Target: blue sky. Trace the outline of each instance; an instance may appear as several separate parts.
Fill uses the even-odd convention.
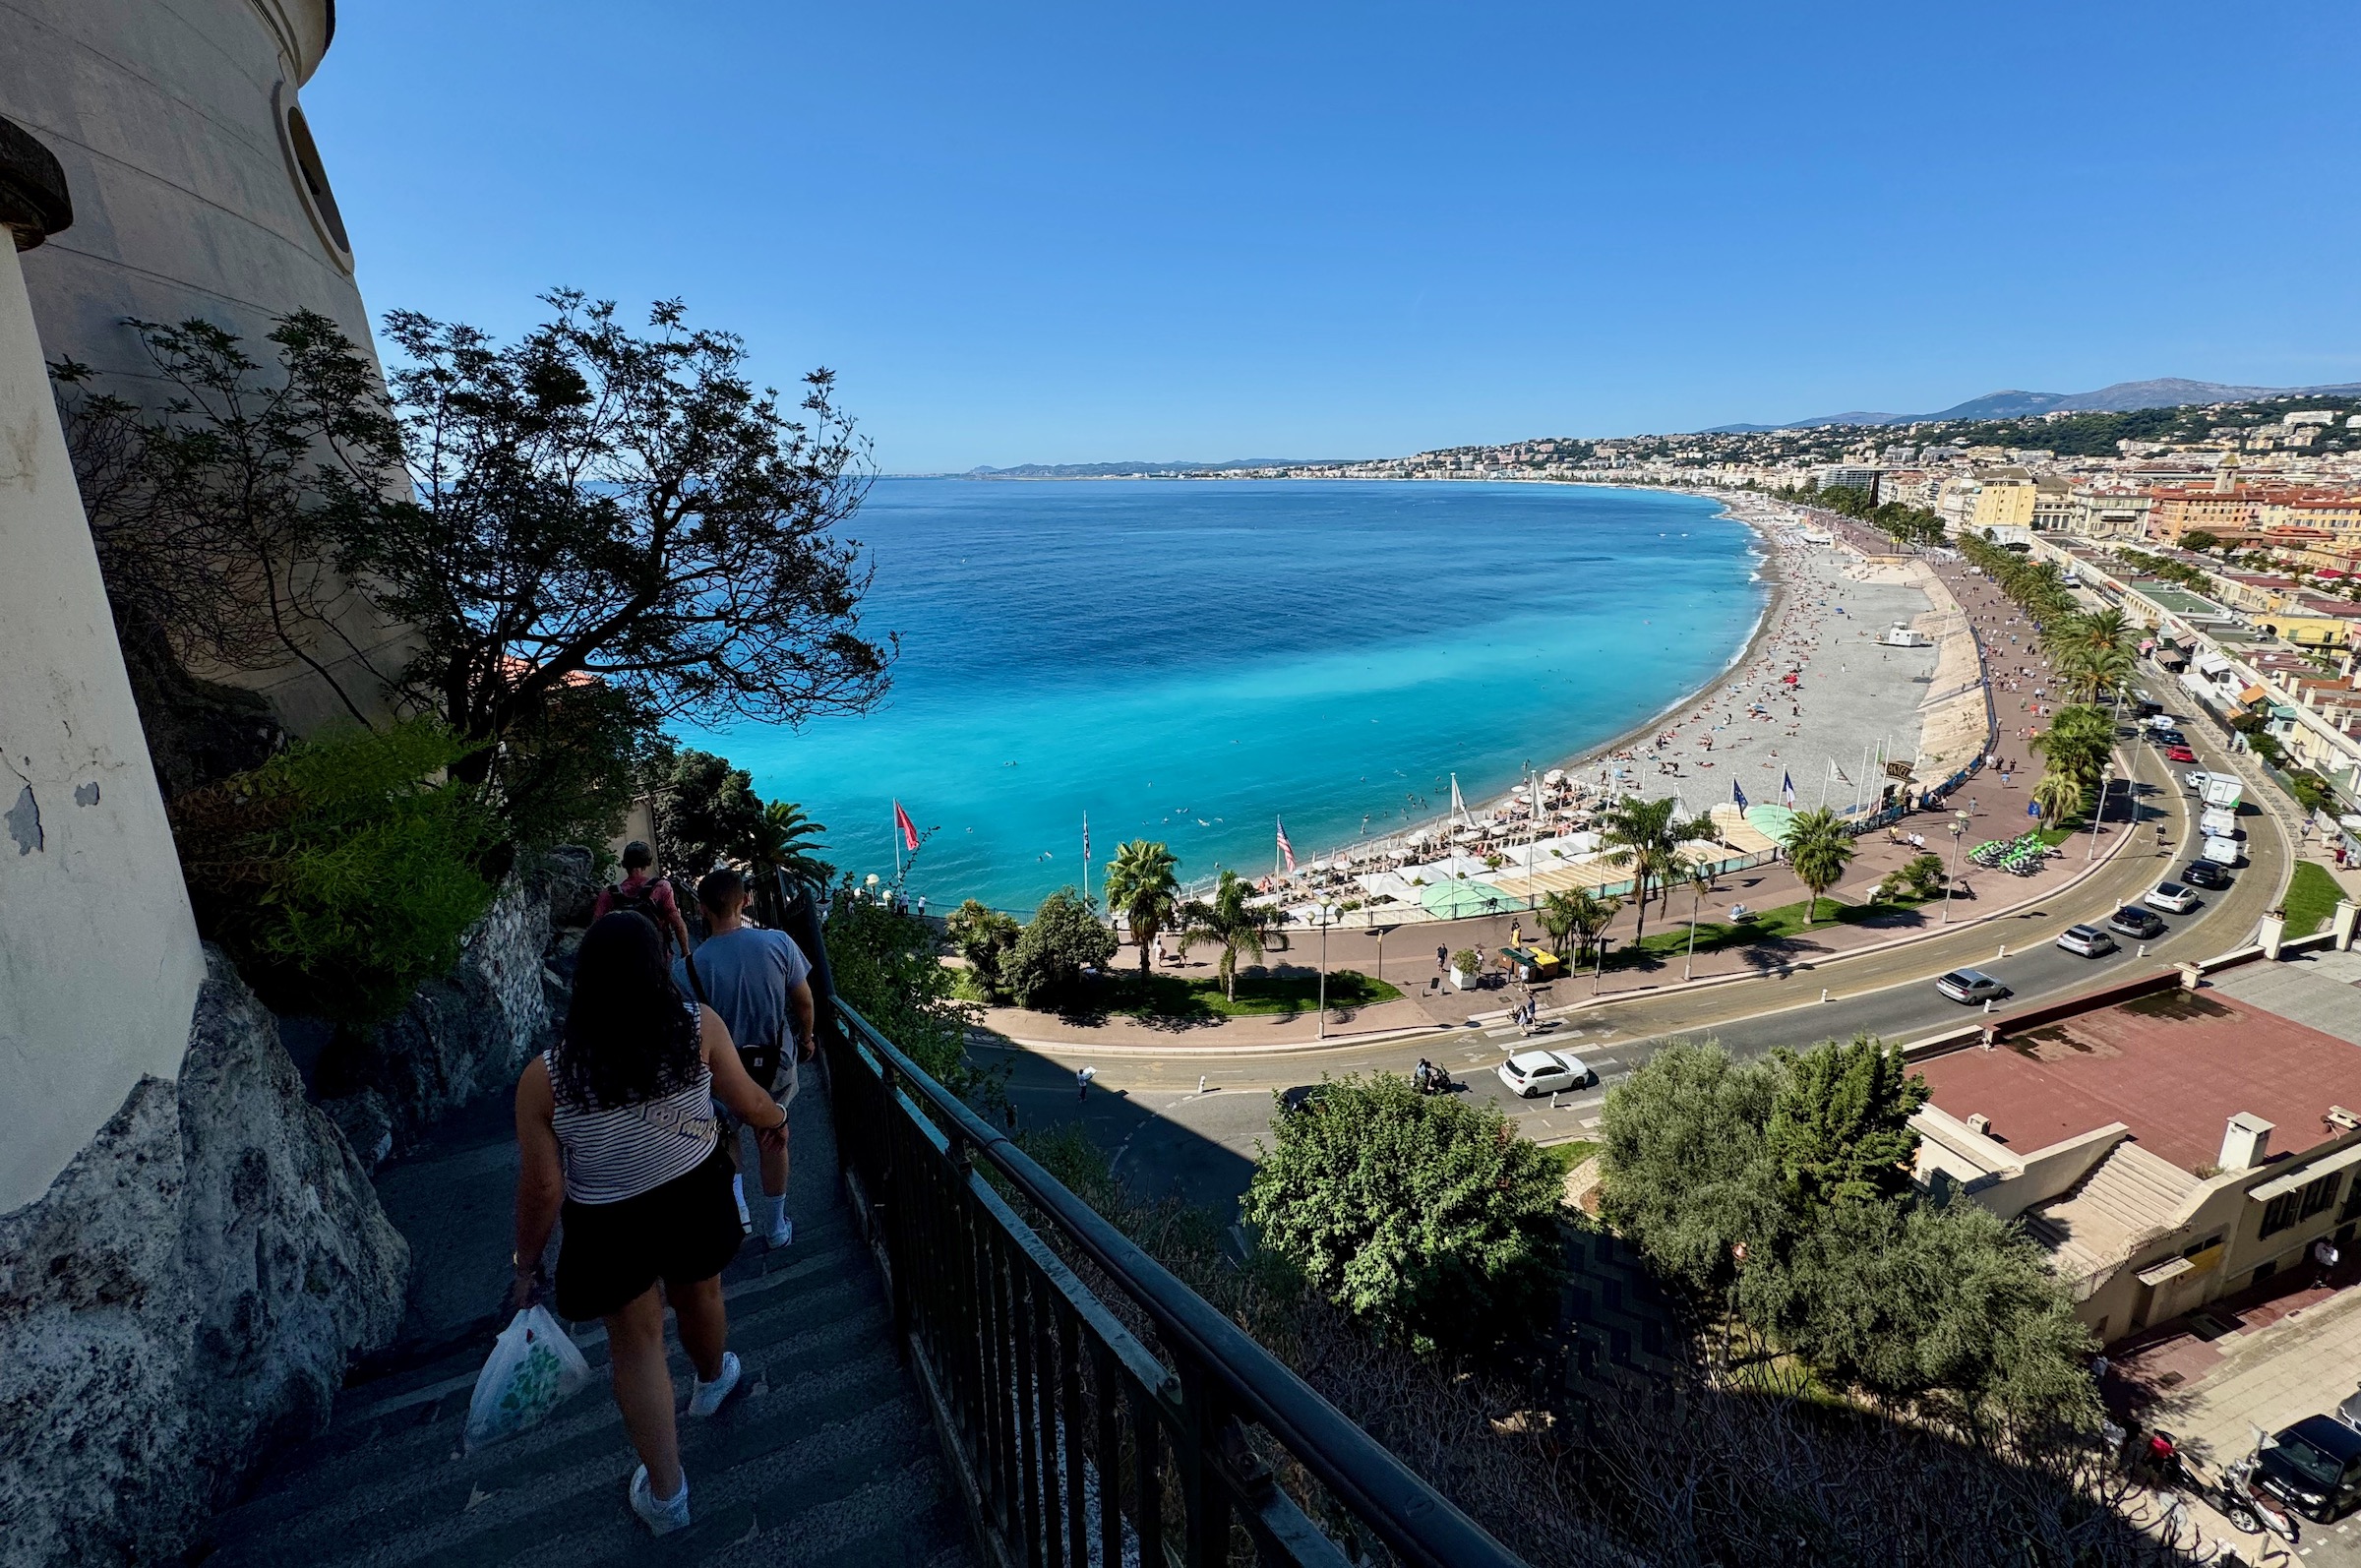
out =
[[[681,294],[699,319],[739,331],[779,385],[825,363],[889,472],[1118,458],[1373,455],[1540,434],[1605,435],[1866,408],[1919,412],[2008,386],[2061,392],[2160,375],[2275,386],[2361,380],[2361,296],[2348,275],[2361,214],[2348,115],[2361,11],[2336,5],[2270,16],[2215,4],[1405,5],[818,5],[752,0],[409,0],[341,6],[337,41],[304,97],[354,236],[367,299],[514,331],[555,283],[630,302]]]

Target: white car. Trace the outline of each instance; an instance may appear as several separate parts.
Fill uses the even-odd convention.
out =
[[[2095,958],[2117,951],[2119,944],[2108,933],[2090,926],[2078,924],[2069,928],[2056,938],[2055,945],[2064,950],[2083,956]]]
[[[2193,889],[2178,883],[2167,881],[2158,884],[2145,895],[2143,901],[2150,907],[2175,914],[2185,914],[2196,908],[2202,900]]]
[[[1516,1054],[1502,1062],[1496,1071],[1503,1085],[1522,1099],[1584,1087],[1597,1077],[1580,1058],[1565,1053],[1538,1050]]]

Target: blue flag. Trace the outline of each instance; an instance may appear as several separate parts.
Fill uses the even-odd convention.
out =
[[[1793,808],[1795,801],[1795,792],[1789,775],[1783,769],[1782,790],[1783,804],[1789,809]]]
[[[1732,783],[1732,796],[1734,805],[1741,811],[1748,809],[1749,803],[1737,780],[1733,778]]]

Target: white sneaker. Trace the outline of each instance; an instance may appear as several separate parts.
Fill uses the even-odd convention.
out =
[[[680,1491],[675,1497],[660,1501],[652,1498],[647,1468],[642,1464],[636,1471],[630,1485],[630,1499],[633,1510],[655,1536],[661,1536],[687,1528],[690,1523],[688,1483],[684,1473]]]
[[[793,1237],[793,1220],[783,1215],[779,1219],[776,1227],[769,1232],[765,1238],[768,1247],[774,1250],[783,1249],[791,1245]]]
[[[721,1369],[715,1380],[708,1382],[693,1378],[693,1392],[688,1413],[694,1417],[704,1417],[713,1415],[734,1390],[741,1379],[741,1363],[735,1353],[725,1352]]]

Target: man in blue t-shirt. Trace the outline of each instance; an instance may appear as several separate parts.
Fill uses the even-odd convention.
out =
[[[675,961],[673,977],[682,990],[712,1008],[727,1027],[751,1077],[775,1096],[781,1096],[799,1061],[815,1052],[815,1003],[808,980],[811,964],[791,937],[745,923],[748,888],[741,874],[724,868],[704,876],[696,892],[711,934],[691,957]],[[789,1165],[787,1134],[784,1122],[774,1131],[757,1131],[762,1191],[761,1230],[769,1245],[777,1249],[792,1242],[792,1223],[784,1212]],[[745,1202],[742,1176],[737,1180],[741,1204]],[[733,1126],[731,1149],[735,1159],[737,1131]]]

